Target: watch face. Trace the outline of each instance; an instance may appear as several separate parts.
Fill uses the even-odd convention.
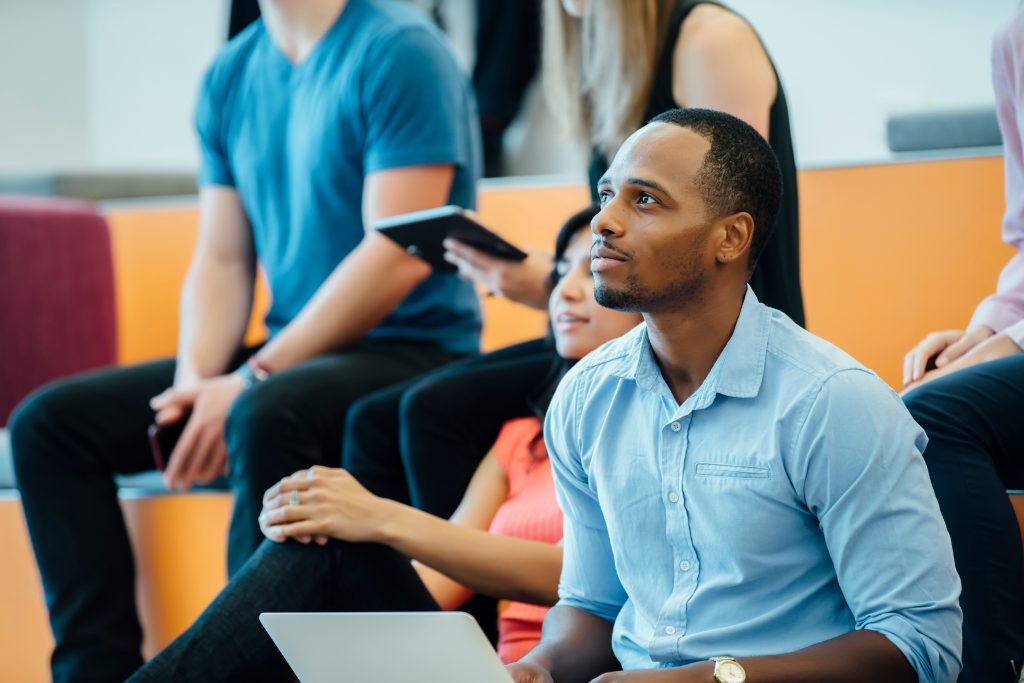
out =
[[[732,661],[721,661],[717,663],[715,672],[722,683],[745,683],[746,678],[744,669],[736,662]]]

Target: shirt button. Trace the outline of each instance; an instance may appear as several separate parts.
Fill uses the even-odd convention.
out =
[[[679,564],[679,568],[683,571],[688,571],[691,567],[691,563],[688,561],[683,560]]]
[[[675,633],[676,629],[672,626],[666,626],[664,630],[666,634],[671,635]]]
[[[671,503],[678,503],[680,499],[680,498],[679,494],[673,491],[669,493],[668,497]]]
[[[677,421],[670,423],[671,430],[675,432],[679,432],[681,429],[681,424]]]

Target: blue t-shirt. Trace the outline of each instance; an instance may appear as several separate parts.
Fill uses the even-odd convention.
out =
[[[238,191],[252,228],[256,253],[267,277],[273,298],[265,323],[273,335],[293,319],[342,260],[364,237],[361,204],[365,176],[385,169],[430,164],[455,164],[455,174],[448,203],[474,208],[480,156],[475,106],[466,82],[438,31],[415,8],[387,0],[350,0],[337,21],[303,63],[292,65],[271,39],[260,20],[225,46],[206,74],[195,115],[202,156],[200,185],[232,186]],[[478,350],[481,314],[473,286],[454,275],[432,273],[368,337],[372,339],[413,339],[436,343],[457,354]]]

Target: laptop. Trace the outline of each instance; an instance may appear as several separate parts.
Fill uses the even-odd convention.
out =
[[[262,613],[260,620],[301,683],[512,683],[512,679],[474,618],[464,612],[418,612],[414,613]]]

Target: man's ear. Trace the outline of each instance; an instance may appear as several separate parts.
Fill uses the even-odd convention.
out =
[[[739,261],[746,264],[754,233],[754,222],[752,216],[746,212],[740,212],[721,218],[720,223],[720,232],[722,239],[718,246],[717,261],[722,264],[727,264]]]

